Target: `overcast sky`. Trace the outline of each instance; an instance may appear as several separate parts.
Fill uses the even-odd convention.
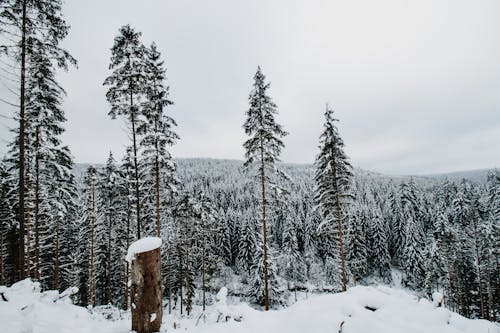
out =
[[[102,83],[107,75],[111,46],[120,26],[128,23],[142,33],[144,43],[156,42],[165,60],[173,105],[168,111],[178,122],[181,139],[173,150],[174,157],[205,157],[242,159],[244,135],[242,127],[253,76],[259,64],[271,84],[270,93],[278,107],[278,120],[290,134],[286,139],[282,158],[284,162],[311,163],[314,159],[322,126],[325,103],[329,102],[340,119],[339,128],[352,164],[366,169],[393,174],[420,174],[500,166],[500,1],[420,0],[337,1],[329,0],[277,1],[197,0],[168,1],[96,0],[67,0],[63,11],[72,30],[63,45],[79,60],[79,68],[60,75],[60,81],[68,93],[64,104],[68,121],[63,139],[70,147],[77,162],[104,162],[111,149],[118,160],[129,142],[125,122],[108,118],[109,108]],[[1,120],[0,138],[5,141],[8,137],[5,120]],[[11,112],[2,104],[0,115]]]

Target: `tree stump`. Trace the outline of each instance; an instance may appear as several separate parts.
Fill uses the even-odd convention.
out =
[[[131,265],[131,299],[132,329],[138,333],[148,333],[157,332],[160,330],[163,312],[162,308],[161,275],[160,251],[161,239],[154,237],[147,237],[134,242],[129,248],[127,259]]]

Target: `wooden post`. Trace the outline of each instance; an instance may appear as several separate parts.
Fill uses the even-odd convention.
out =
[[[130,247],[127,255],[127,259],[131,264],[131,299],[132,329],[138,333],[147,333],[158,332],[161,326],[163,311],[162,303],[161,280],[161,269],[160,252],[161,240],[156,237],[147,237],[134,242]]]

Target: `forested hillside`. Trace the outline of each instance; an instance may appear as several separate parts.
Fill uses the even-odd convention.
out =
[[[403,271],[403,285],[428,296],[435,290],[444,291],[446,305],[469,317],[498,318],[498,285],[497,252],[500,181],[498,171],[490,171],[489,176],[481,182],[466,180],[455,181],[418,177],[392,177],[355,169],[354,176],[355,200],[343,222],[347,231],[345,238],[348,285],[382,282],[391,283],[391,267]],[[259,296],[251,286],[261,283],[253,268],[257,263],[255,253],[260,243],[256,222],[258,213],[252,182],[245,174],[242,161],[209,159],[177,159],[176,163],[179,185],[177,198],[166,197],[161,199],[172,203],[162,222],[164,296],[170,299],[172,308],[179,309],[182,295],[184,307],[189,302],[201,303],[202,275],[201,260],[205,261],[207,297],[209,304],[220,287],[228,286],[230,294],[243,296],[256,305]],[[117,306],[124,306],[126,267],[124,259],[127,239],[134,240],[135,227],[130,223],[131,209],[127,193],[126,164],[115,164],[111,158],[106,166],[85,167],[74,208],[76,214],[59,228],[61,239],[59,245],[60,267],[59,290],[73,285],[79,287],[78,304],[90,304],[90,297],[95,297],[93,304],[106,304],[110,301]],[[321,221],[314,204],[313,165],[285,165],[281,167],[291,177],[290,194],[280,198],[280,205],[272,214],[269,228],[271,283],[275,288],[271,298],[271,305],[281,306],[293,303],[293,291],[340,291],[341,287],[336,231],[320,227]],[[16,231],[7,229],[3,258],[6,267],[3,272],[4,284],[15,282],[15,257],[5,250],[15,248],[16,238],[9,238]],[[48,258],[53,254],[56,234],[47,235],[44,251]],[[145,235],[155,235],[152,208],[145,229]],[[54,288],[53,272],[45,271],[43,287]],[[191,208],[193,212],[191,217],[176,214],[180,208]],[[93,238],[93,259],[89,257],[89,247]]]

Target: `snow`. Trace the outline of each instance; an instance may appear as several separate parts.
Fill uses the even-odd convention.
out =
[[[257,310],[229,296],[227,288],[222,288],[217,295],[215,304],[208,306],[205,314],[201,310],[201,306],[195,305],[191,317],[180,317],[177,309],[170,315],[165,311],[161,332],[220,333],[280,332],[295,333],[337,332],[350,333],[500,333],[500,325],[488,321],[467,319],[442,307],[436,307],[429,301],[404,290],[381,286],[372,287],[356,286],[343,293],[314,295],[283,310],[265,312]],[[8,288],[0,287],[8,301],[0,301],[0,331],[11,333],[33,332],[40,333],[57,333],[61,332],[82,333],[121,333],[130,332],[130,313],[108,306],[97,307],[89,309],[72,305],[68,300],[74,289],[70,289],[60,294],[55,291],[40,292],[39,284],[25,279]]]
[[[127,262],[131,263],[134,259],[137,254],[147,252],[156,249],[160,247],[162,243],[161,239],[157,237],[145,237],[136,241],[129,246],[126,258]]]

